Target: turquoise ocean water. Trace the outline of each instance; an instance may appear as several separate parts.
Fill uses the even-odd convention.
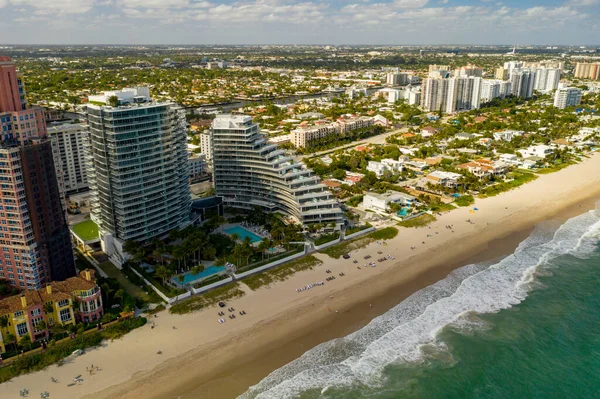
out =
[[[416,293],[360,330],[346,337],[321,344],[294,361],[272,373],[240,398],[343,398],[348,399],[371,398],[458,398],[600,398],[600,211],[595,210],[571,219],[558,228],[550,223],[542,224],[509,256],[497,262],[469,265],[457,270],[445,279]]]

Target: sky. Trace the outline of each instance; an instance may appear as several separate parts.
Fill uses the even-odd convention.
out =
[[[332,44],[386,44],[391,45],[414,44],[497,44],[520,45],[534,44],[579,45],[600,45],[600,0],[311,0],[40,0],[0,0],[0,44]]]

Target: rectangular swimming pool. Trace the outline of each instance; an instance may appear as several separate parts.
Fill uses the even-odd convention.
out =
[[[240,226],[233,226],[231,227],[223,229],[225,233],[229,235],[236,234],[239,236],[240,240],[242,240],[246,237],[250,237],[251,242],[254,243],[260,242],[262,239],[261,237],[246,229]]]
[[[194,274],[190,272],[184,274],[184,279],[183,283],[186,284],[194,282],[205,278],[218,273],[225,270],[225,266],[211,266],[206,268],[201,272],[197,274]],[[178,287],[181,283],[176,277],[172,277],[172,282]]]

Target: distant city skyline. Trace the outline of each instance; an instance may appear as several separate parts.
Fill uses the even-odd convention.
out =
[[[600,0],[410,0],[244,0],[240,1],[168,0],[0,0],[0,44],[333,44],[399,44],[466,44],[591,45],[600,44],[600,21]]]

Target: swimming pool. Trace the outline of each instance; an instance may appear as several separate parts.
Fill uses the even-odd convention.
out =
[[[242,240],[246,237],[250,237],[251,242],[254,243],[261,242],[262,238],[250,231],[240,226],[232,226],[234,227],[225,228],[223,231],[229,235],[236,234],[239,236],[240,240]]]
[[[197,274],[194,274],[190,272],[183,274],[184,278],[183,283],[186,284],[194,282],[205,278],[218,273],[225,270],[225,266],[211,266],[206,268],[201,272]],[[178,286],[182,284],[176,277],[172,277],[171,281]]]
[[[398,216],[402,217],[406,216],[409,212],[411,208],[405,208],[407,207],[403,208],[397,213],[398,215]]]

